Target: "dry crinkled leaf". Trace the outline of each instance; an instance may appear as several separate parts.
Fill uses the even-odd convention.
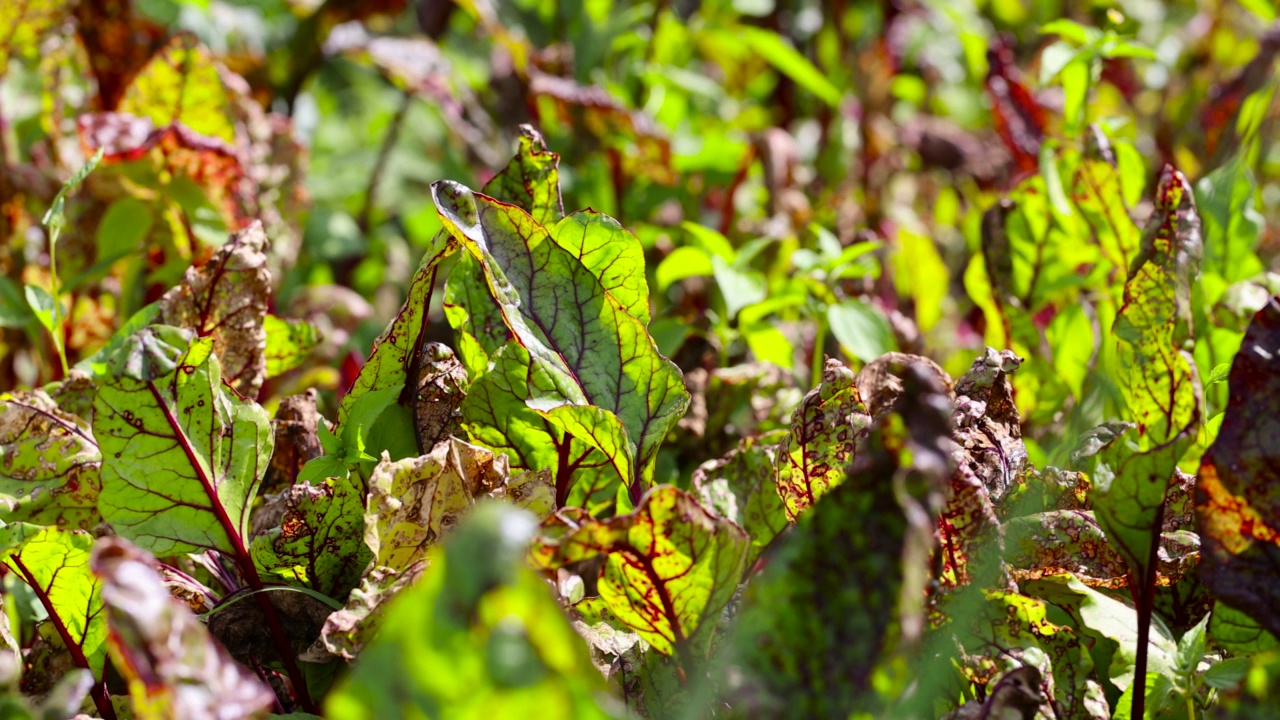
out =
[[[1229,402],[1217,438],[1203,457],[1195,497],[1203,554],[1199,576],[1220,601],[1249,615],[1271,634],[1280,636],[1280,509],[1280,485],[1274,480],[1280,461],[1280,297],[1276,297],[1255,315],[1231,368],[1229,379]]]
[[[208,263],[188,270],[181,284],[169,290],[160,300],[156,322],[194,329],[200,337],[212,337],[214,350],[221,362],[224,380],[244,396],[255,399],[266,375],[266,335],[263,324],[271,291],[271,278],[266,266],[266,252],[269,242],[260,222],[255,222],[247,228],[233,234],[226,244],[215,253]]]
[[[440,442],[457,432],[461,417],[459,408],[465,396],[469,382],[466,370],[449,347],[441,343],[432,342],[422,349],[417,391],[413,399],[414,424],[420,452],[427,453]]]
[[[263,494],[272,493],[292,485],[305,464],[324,453],[318,437],[319,428],[325,421],[317,407],[318,394],[314,388],[303,393],[282,398],[272,423],[275,444],[271,460],[260,490]]]
[[[922,365],[932,375],[950,392],[953,386],[952,378],[931,359],[920,356],[896,352],[890,352],[870,362],[857,375],[857,390],[873,420],[877,420],[884,414],[891,411],[902,395],[903,389],[901,378],[895,373],[894,368],[909,365]]]
[[[100,521],[97,499],[100,488],[100,452],[91,430],[78,418],[60,410],[44,391],[38,391],[0,395],[0,503],[6,522],[28,522],[41,525],[55,525],[67,528],[91,528]]]
[[[780,459],[777,465],[777,490],[784,503],[787,519],[792,522],[844,478],[845,467],[853,457],[856,443],[864,436],[871,419],[859,395],[854,372],[838,360],[827,359],[821,384],[807,394],[793,414],[790,434],[780,449]]]
[[[352,590],[343,609],[329,615],[322,630],[321,637],[311,649],[299,659],[308,661],[326,661],[331,656],[336,656],[348,661],[354,660],[366,644],[371,640],[381,624],[381,618],[388,601],[416,582],[428,566],[427,560],[423,559],[403,568],[397,569],[382,567],[375,568],[363,577],[359,586]]]
[[[192,720],[265,717],[275,701],[275,694],[248,670],[236,664],[210,636],[203,625],[184,605],[171,597],[155,567],[155,559],[122,539],[104,538],[94,548],[91,563],[92,571],[102,580],[102,595],[111,632],[107,641],[113,664],[125,678],[139,718],[182,718]]]

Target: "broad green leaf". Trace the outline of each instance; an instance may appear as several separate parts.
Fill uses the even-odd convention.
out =
[[[341,602],[358,583],[372,557],[364,542],[364,495],[356,483],[340,481],[293,485],[284,491],[284,511],[278,526],[254,538],[249,550],[261,576],[278,578],[297,586],[309,588]]]
[[[1072,196],[1075,205],[1093,233],[1094,240],[1100,247],[1103,254],[1120,273],[1126,271],[1138,253],[1141,243],[1141,230],[1131,218],[1124,200],[1120,171],[1106,160],[1089,158],[1082,161],[1076,168],[1072,178]]]
[[[763,273],[739,268],[717,256],[711,258],[714,278],[726,305],[727,320],[735,319],[742,309],[765,300],[768,293],[767,281]]]
[[[138,720],[163,720],[171,718],[254,717],[276,704],[275,693],[250,670],[234,662],[221,645],[212,638],[206,628],[184,604],[172,597],[155,565],[155,559],[122,539],[106,538],[93,549],[91,569],[101,582],[101,592],[111,633],[108,640],[112,663],[128,684],[133,709]]]
[[[351,672],[326,700],[327,716],[371,720],[387,717],[491,717],[608,718],[599,703],[606,702],[604,682],[592,664],[586,646],[570,626],[544,581],[523,564],[524,545],[536,526],[534,517],[491,502],[477,508],[442,548],[432,549],[429,568],[420,582],[396,600],[386,612],[381,631],[361,653]]]
[[[269,314],[263,317],[263,328],[266,337],[264,350],[266,378],[276,377],[302,364],[313,350],[321,343],[321,337],[319,331],[314,325],[306,321],[285,319]]]
[[[780,35],[769,30],[740,24],[727,33],[737,43],[744,43],[753,51],[803,88],[834,108],[840,105],[843,94],[827,77],[824,73]]]
[[[552,404],[590,404],[615,414],[627,430],[627,440],[635,460],[634,478],[649,479],[659,443],[686,408],[689,399],[678,368],[659,354],[643,324],[623,307],[581,262],[551,240],[547,230],[518,208],[501,204],[454,183],[440,182],[433,185],[433,196],[447,229],[481,261],[490,291],[502,308],[505,321],[518,342],[528,350],[533,364],[548,373],[555,390],[541,391],[531,399]]]
[[[785,433],[780,430],[759,437],[743,439],[735,449],[721,459],[707,462],[694,471],[692,483],[703,505],[725,519],[735,522],[747,532],[750,544],[745,564],[749,569],[788,523],[782,500],[776,489],[775,465]]]
[[[924,592],[929,579],[927,567],[941,501],[950,472],[950,410],[945,386],[919,365],[902,370],[903,393],[894,410],[882,416],[852,465],[842,468],[847,476],[800,518],[744,592],[732,645],[735,671],[742,673],[742,687],[751,689],[754,711],[762,716],[847,717],[858,710],[878,718],[912,678],[895,677],[893,669],[911,667],[902,631],[924,622]]]
[[[40,529],[33,526],[10,525],[0,530],[0,561],[24,583],[32,589],[70,655],[74,666],[91,671],[96,681],[102,681],[107,650],[107,626],[99,583],[90,570],[90,551],[95,538],[81,530],[65,530],[54,527]]]
[[[111,336],[106,345],[92,355],[79,362],[75,368],[99,377],[107,375],[109,371],[109,360],[135,333],[153,322],[160,309],[158,303],[151,303],[136,312]]]
[[[676,248],[660,262],[655,270],[655,288],[660,293],[665,292],[671,285],[678,281],[689,277],[702,276],[711,276],[714,272],[713,257],[701,248],[685,245]]]
[[[267,364],[264,352],[267,342],[264,321],[271,292],[271,274],[267,267],[268,240],[261,222],[256,222],[233,235],[206,264],[189,268],[181,283],[168,291],[157,303],[156,323],[194,329],[200,338],[211,338],[223,371],[223,380],[247,398],[255,398],[266,376]]]
[[[132,81],[118,107],[118,111],[152,119],[157,127],[179,121],[196,132],[232,143],[236,141],[232,101],[209,53],[191,34],[179,34],[154,56]]]
[[[1254,203],[1255,181],[1243,154],[1237,153],[1227,162],[1199,180],[1195,189],[1196,203],[1204,223],[1204,273],[1218,276],[1228,285],[1254,276],[1266,269],[1255,253],[1264,222]],[[1210,296],[1205,299],[1212,304],[1218,297]]]
[[[745,568],[748,537],[740,527],[705,510],[690,493],[665,484],[647,492],[634,512],[601,522],[581,513],[567,526],[554,515],[531,552],[536,566],[550,569],[604,555],[604,565],[598,586],[600,595],[611,611],[659,652],[669,655],[705,657],[720,612],[731,599]]]
[[[56,308],[57,302],[48,291],[41,287],[34,285],[25,285],[24,289],[26,300],[34,315],[42,327],[50,333],[58,332],[55,326],[55,317],[66,319],[66,307]]]
[[[828,359],[824,367],[822,383],[805,395],[792,417],[790,434],[780,447],[777,465],[777,490],[784,503],[787,520],[793,521],[845,478],[847,465],[853,458],[856,444],[870,424],[870,417],[859,395],[854,372],[839,361]]]
[[[1217,646],[1239,656],[1259,653],[1280,648],[1280,641],[1271,633],[1266,630],[1255,620],[1243,612],[1216,600],[1213,607],[1208,632],[1212,642]]]
[[[1274,469],[1280,457],[1280,418],[1275,409],[1280,406],[1280,298],[1273,298],[1254,317],[1231,367],[1228,383],[1229,401],[1216,439],[1202,458],[1196,493],[1197,526],[1202,544],[1200,576],[1219,602],[1245,614],[1273,636],[1280,635],[1280,497]]]
[[[192,331],[165,326],[151,326],[133,335],[112,358],[112,377],[103,384],[95,400],[93,426],[103,457],[99,509],[118,534],[162,555],[213,550],[233,555],[243,554],[243,538],[247,535],[249,511],[272,452],[273,440],[267,413],[253,401],[242,399],[223,385],[220,364],[212,352],[212,338],[197,339]]]
[[[66,0],[11,0],[0,4],[0,28],[6,28],[0,42],[0,77],[4,77],[10,58],[24,56],[33,51],[44,33],[57,25],[74,5]]]
[[[1143,599],[1154,581],[1156,552],[1166,492],[1179,459],[1194,440],[1201,418],[1201,393],[1192,360],[1184,350],[1191,335],[1190,284],[1198,269],[1201,252],[1200,227],[1189,184],[1179,172],[1166,167],[1157,191],[1157,205],[1124,289],[1124,302],[1113,328],[1118,341],[1117,378],[1126,403],[1126,419],[1136,422],[1136,433],[1128,434],[1108,449],[1110,470],[1095,473],[1092,498],[1096,515],[1108,537],[1129,563],[1135,581],[1131,588]]]
[[[1128,584],[1128,566],[1124,559],[1108,542],[1093,513],[1085,510],[1056,510],[1012,519],[1005,526],[1005,545],[1007,549],[1007,560],[1015,577],[1021,580],[1070,573],[1090,587],[1121,588]]]
[[[561,196],[558,170],[559,154],[548,151],[541,135],[529,125],[520,125],[519,150],[506,167],[485,185],[484,190],[491,197],[522,208],[543,226],[551,227],[565,218]]]
[[[827,306],[827,319],[833,336],[849,354],[865,363],[873,360],[896,349],[892,328],[882,312],[865,301],[853,299]]]
[[[492,370],[473,383],[461,406],[463,426],[474,442],[507,456],[513,470],[546,471],[552,473],[557,489],[557,504],[595,508],[611,504],[619,487],[628,487],[633,477],[633,464],[624,437],[620,439],[608,434],[594,442],[586,435],[574,435],[565,427],[579,423],[568,412],[592,415],[602,423],[621,431],[616,418],[610,420],[600,417],[605,411],[587,406],[566,406],[541,412],[530,407],[527,401],[538,393],[539,386],[554,390],[554,382],[541,367],[532,365],[528,351],[517,343],[510,343],[494,356]],[[600,445],[622,448],[623,454],[610,455],[600,449]]]
[[[591,210],[574,212],[549,230],[555,242],[575,257],[598,278],[603,288],[646,327],[650,322],[649,291],[645,276],[644,251],[638,239],[612,218]]]
[[[100,486],[100,453],[91,431],[81,419],[64,412],[42,391],[0,395],[0,502],[6,522],[28,522],[40,525],[56,525],[67,529],[92,528],[100,519],[97,503]]]

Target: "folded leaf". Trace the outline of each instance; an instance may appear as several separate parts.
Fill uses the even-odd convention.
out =
[[[806,395],[792,417],[790,435],[781,447],[777,476],[777,489],[784,502],[787,520],[793,521],[844,479],[846,466],[853,457],[856,443],[870,425],[870,418],[858,392],[855,373],[840,361],[827,359],[821,384]]]
[[[0,395],[0,502],[6,522],[28,522],[39,525],[55,525],[67,528],[91,528],[100,520],[97,504],[100,482],[100,453],[91,431],[81,419],[62,411],[43,391]]]
[[[331,480],[324,483],[292,485],[284,491],[284,512],[277,527],[254,538],[249,551],[262,576],[276,577],[295,585],[312,589],[340,602],[344,601],[349,591],[357,585],[372,556],[364,541],[364,496],[360,488],[353,482]]]
[[[271,290],[271,275],[267,268],[266,253],[269,243],[261,224],[256,222],[247,228],[232,235],[226,244],[215,253],[207,264],[190,267],[181,283],[167,292],[159,302],[155,323],[194,329],[199,337],[212,339],[214,352],[220,360],[224,380],[244,396],[255,399],[267,373],[265,317]]]
[[[1275,467],[1280,461],[1280,351],[1280,298],[1273,298],[1254,317],[1230,369],[1229,400],[1219,434],[1202,459],[1195,498],[1202,549],[1200,577],[1219,601],[1251,617],[1273,636],[1280,636],[1280,488],[1275,481]]]
[[[248,530],[249,511],[272,452],[272,436],[267,413],[254,402],[242,399],[222,384],[220,364],[212,352],[212,338],[197,339],[192,331],[154,325],[133,335],[112,359],[112,378],[104,383],[95,401],[94,430],[103,454],[100,511],[117,533],[160,555],[214,550],[234,556],[244,556],[243,540]]]
[[[647,493],[633,513],[602,521],[578,513],[566,526],[554,515],[532,552],[536,566],[553,569],[601,555],[606,556],[599,583],[600,595],[611,611],[660,652],[685,658],[705,656],[719,613],[731,598],[744,571],[748,537],[735,523],[717,517],[700,506],[693,495],[672,486],[658,486]]]
[[[490,291],[502,308],[504,319],[518,342],[528,350],[532,360],[550,375],[554,387],[534,397],[545,411],[558,404],[591,404],[615,414],[622,423],[634,458],[636,478],[649,479],[659,444],[687,406],[688,396],[676,365],[661,356],[643,324],[624,307],[579,260],[554,242],[546,229],[522,210],[473,193],[457,183],[439,182],[433,185],[433,195],[445,227],[481,261]]]
[[[113,664],[128,683],[134,711],[140,720],[161,720],[178,717],[193,720],[262,717],[275,702],[275,694],[247,669],[237,665],[211,637],[201,622],[183,604],[171,597],[154,565],[155,559],[122,540],[108,537],[94,548],[91,567],[102,583],[102,594],[111,631],[109,645]]]

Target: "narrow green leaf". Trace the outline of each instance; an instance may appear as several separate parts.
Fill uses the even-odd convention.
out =
[[[843,94],[816,66],[777,33],[761,28],[739,25],[730,32],[735,42],[746,44],[753,51],[801,86],[832,107],[839,107]]]
[[[28,304],[41,326],[51,334],[57,332],[55,325],[55,317],[66,317],[65,307],[60,309],[55,306],[57,302],[48,291],[41,287],[34,285],[25,285],[24,289],[25,297]]]
[[[643,324],[620,304],[582,263],[549,238],[548,231],[520,209],[497,202],[454,183],[438,182],[431,187],[445,227],[481,261],[491,293],[502,308],[504,319],[518,342],[528,350],[534,364],[545,369],[555,389],[538,388],[536,399],[553,403],[590,404],[616,414],[626,429],[635,462],[636,478],[649,478],[659,444],[687,406],[688,399],[679,370],[659,353]]]
[[[268,414],[254,402],[242,398],[223,385],[220,366],[209,338],[197,339],[192,331],[154,325],[133,335],[112,358],[112,377],[103,384],[94,402],[93,430],[102,452],[102,488],[98,508],[117,533],[161,555],[212,550],[241,556],[248,527],[249,511],[271,455],[273,443]]]
[[[64,412],[42,391],[0,395],[0,502],[6,522],[25,522],[69,528],[91,528],[101,520],[97,507],[100,484],[100,453],[91,431],[81,419]]]
[[[748,538],[739,526],[713,515],[700,506],[692,494],[664,484],[647,492],[633,513],[601,522],[583,514],[567,526],[553,517],[531,552],[537,567],[552,569],[601,555],[606,556],[598,591],[611,611],[661,653],[683,657],[687,651],[698,657],[705,656],[718,615],[733,595],[744,568]]]

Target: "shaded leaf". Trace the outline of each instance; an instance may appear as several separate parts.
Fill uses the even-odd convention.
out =
[[[179,717],[199,720],[229,717],[263,717],[276,700],[273,692],[243,667],[236,665],[186,607],[170,596],[150,556],[120,539],[104,539],[94,550],[91,567],[102,582],[102,595],[111,632],[109,646],[113,664],[126,679],[136,715],[141,719]]]
[[[330,480],[322,484],[301,484],[288,487],[283,494],[284,511],[278,527],[254,538],[249,551],[262,576],[282,579],[292,584],[313,589],[340,602],[344,601],[348,592],[357,585],[372,556],[364,541],[364,494],[354,483]]]
[[[535,364],[546,371],[554,383],[555,391],[539,391],[535,398],[546,411],[559,404],[592,405],[615,414],[626,429],[626,439],[633,456],[636,479],[649,479],[658,445],[689,402],[677,367],[659,354],[644,325],[613,298],[588,268],[549,238],[547,230],[518,208],[501,204],[454,183],[440,182],[433,185],[433,195],[445,227],[481,261],[491,293],[503,310],[504,319],[518,342],[527,349]]]
[[[795,529],[767,558],[767,566],[745,591],[733,642],[734,660],[743,677],[734,695],[761,716],[847,717],[856,710],[882,717],[885,706],[901,694],[908,678],[886,678],[872,686],[878,669],[910,658],[923,626],[923,598],[928,577],[925,571],[950,469],[950,409],[946,389],[926,367],[912,365],[899,370],[904,391],[895,409],[882,417],[848,470],[847,477],[798,520]]]
[[[748,537],[741,528],[706,511],[691,494],[671,486],[659,486],[646,493],[634,512],[600,522],[581,513],[552,516],[531,553],[537,567],[552,569],[601,555],[605,556],[598,587],[609,610],[659,652],[681,658],[705,656],[718,615],[731,598],[744,571]]]
[[[250,507],[271,454],[273,442],[267,415],[258,404],[240,398],[222,384],[220,363],[212,353],[212,338],[197,339],[192,331],[155,325],[137,332],[112,358],[113,377],[103,385],[95,401],[94,430],[103,455],[100,511],[117,533],[163,555],[214,550],[233,555],[243,555],[242,538],[247,535]]]
[[[255,399],[267,373],[267,335],[264,325],[268,300],[271,294],[271,277],[266,265],[266,253],[269,243],[261,224],[256,222],[247,228],[232,235],[226,244],[215,253],[208,263],[190,268],[181,283],[167,292],[158,302],[157,323],[194,329],[199,337],[212,338],[214,351],[221,363],[224,380],[244,396]]]
[[[438,343],[430,343],[429,347],[423,349],[417,390],[413,402],[414,422],[419,452],[429,452],[436,444],[457,433],[461,417],[460,406],[465,398],[469,383],[466,371],[448,346]]]
[[[94,527],[100,519],[97,502],[100,485],[100,453],[91,431],[81,419],[62,411],[42,390],[33,392],[0,395],[0,500],[6,522],[28,522],[40,525],[56,525],[70,529]]]
[[[1276,572],[1280,564],[1280,500],[1274,471],[1280,452],[1280,428],[1275,410],[1280,393],[1280,298],[1274,298],[1254,316],[1228,376],[1229,400],[1217,438],[1202,458],[1195,498],[1202,549],[1200,577],[1219,601],[1248,615],[1272,635],[1280,635],[1280,585]]]
[[[788,524],[784,504],[776,489],[775,466],[784,436],[783,430],[755,438],[744,438],[734,450],[721,459],[706,462],[693,472],[692,483],[703,505],[718,515],[739,525],[747,532],[750,544],[745,563],[746,568],[752,567],[760,554]]]
[[[592,666],[590,656],[541,579],[523,564],[524,545],[536,526],[533,516],[494,504],[478,507],[443,547],[431,551],[430,567],[420,582],[389,607],[383,625],[396,631],[381,633],[363,650],[350,675],[330,695],[325,706],[331,717],[375,719],[390,713],[406,717],[606,717],[603,680]]]
[[[871,421],[858,392],[853,371],[838,360],[827,359],[821,384],[806,394],[792,416],[790,435],[781,445],[777,471],[777,488],[785,506],[787,520],[793,521],[845,478],[846,466],[853,458],[856,443],[865,433]]]

